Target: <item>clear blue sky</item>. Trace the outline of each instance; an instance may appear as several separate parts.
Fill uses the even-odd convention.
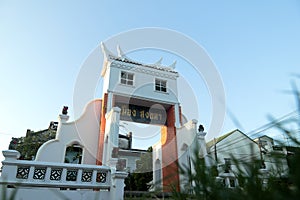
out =
[[[40,130],[48,127],[50,121],[56,120],[63,105],[72,105],[74,85],[82,64],[91,51],[95,49],[101,42],[111,36],[130,29],[148,27],[161,27],[175,30],[192,38],[204,48],[214,62],[222,77],[226,95],[227,107],[237,118],[242,127],[233,122],[230,117],[226,118],[222,134],[236,128],[240,128],[246,133],[268,122],[267,114],[279,117],[296,109],[294,98],[283,91],[290,89],[290,81],[296,79],[290,74],[300,74],[300,2],[296,0],[285,1],[277,0],[266,0],[242,1],[238,0],[216,1],[143,1],[137,0],[117,1],[113,0],[107,1],[4,1],[0,1],[0,149],[7,149],[11,136],[19,137],[25,135],[26,129]],[[206,113],[200,113],[200,120],[208,127],[209,120],[205,118]],[[205,112],[206,101],[201,103]]]

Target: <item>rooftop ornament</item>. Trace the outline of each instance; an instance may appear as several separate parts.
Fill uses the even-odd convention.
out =
[[[68,106],[64,106],[62,110],[62,114],[65,115],[69,114],[68,113]]]
[[[156,62],[153,64],[146,64],[135,61],[127,57],[124,52],[121,48],[120,45],[117,45],[117,55],[114,54],[110,51],[108,49],[104,43],[102,41],[101,43],[101,48],[104,55],[104,62],[110,61],[112,60],[116,60],[133,64],[138,65],[143,65],[143,66],[155,68],[161,70],[170,72],[174,72],[174,70],[176,66],[176,61],[174,61],[171,65],[167,66],[163,66],[162,63],[163,58],[161,58]],[[104,69],[103,73],[105,71]]]
[[[204,132],[204,126],[201,124],[200,123],[198,130],[200,132]]]

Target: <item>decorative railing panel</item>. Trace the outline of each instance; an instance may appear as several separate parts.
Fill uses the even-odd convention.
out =
[[[16,177],[18,179],[28,179],[28,177],[30,169],[29,167],[19,167],[17,168]]]
[[[93,165],[76,164],[56,163],[45,162],[29,161],[20,160],[12,159],[7,159],[2,162],[3,166],[3,169],[1,177],[4,182],[12,185],[14,184],[33,187],[45,187],[68,188],[73,188],[96,189],[110,189],[111,183],[111,171],[109,167]]]
[[[112,168],[104,166],[77,164],[44,162],[17,160],[19,156],[19,152],[12,150],[6,150],[2,152],[6,160],[2,161],[3,167],[0,179],[0,194],[5,192],[11,195],[16,194],[16,199],[22,199],[26,200],[37,199],[43,199],[47,200],[58,199],[52,195],[62,196],[66,199],[93,199],[97,200],[104,199],[123,199],[124,189],[125,186],[124,181],[128,174],[123,171],[116,171]],[[1,191],[4,187],[5,191]]]
[[[34,171],[33,179],[45,180],[43,179],[45,179],[46,169],[48,168],[44,167],[36,167]]]

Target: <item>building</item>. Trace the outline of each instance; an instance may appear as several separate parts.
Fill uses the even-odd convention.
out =
[[[137,149],[133,149],[132,146],[132,132],[129,132],[127,135],[119,134],[119,147],[118,152],[119,166],[118,168],[126,171],[132,173],[136,170],[137,166],[137,160],[138,162],[141,158],[141,156],[147,153],[147,150]]]
[[[48,128],[43,130],[37,131],[33,131],[29,129],[27,129],[25,137],[21,137],[17,138],[13,137],[9,145],[9,149],[13,150],[17,150],[19,151],[21,155],[20,159],[29,160],[34,160],[36,154],[38,150],[41,145],[49,140],[54,139],[55,137],[58,123],[51,121]]]
[[[288,162],[287,158],[289,154],[293,154],[287,150],[287,147],[283,146],[275,145],[274,143],[274,139],[268,136],[264,135],[255,139],[254,140],[258,145],[263,163],[263,168],[267,169],[270,174],[275,177],[282,178],[287,178],[288,176],[289,169]]]
[[[40,146],[46,142],[50,140],[55,139],[56,132],[57,130],[58,122],[51,121],[48,128],[43,130],[38,131],[34,131],[29,129],[27,129],[25,137],[13,138],[12,139],[9,145],[9,150],[16,150],[20,152],[20,159],[25,160],[34,160],[37,152]],[[132,149],[132,134],[131,132],[126,135],[122,134],[119,134],[119,153],[118,157],[121,162],[124,169],[125,170],[132,173],[136,168],[136,161],[141,159],[139,158],[148,151],[139,149]],[[65,158],[64,163],[72,163],[81,164],[82,152],[81,147],[74,145],[66,148]]]
[[[12,186],[20,182],[17,194],[28,200],[33,195],[46,197],[57,188],[63,188],[59,192],[71,198],[74,194],[65,189],[77,190],[82,195],[94,199],[96,194],[92,192],[97,188],[101,193],[101,199],[123,199],[124,179],[127,175],[126,170],[134,170],[133,162],[144,152],[130,149],[130,136],[120,136],[119,126],[121,121],[128,121],[132,123],[140,123],[161,126],[161,140],[162,184],[164,191],[169,191],[168,185],[174,182],[179,185],[178,167],[176,163],[177,155],[176,131],[183,132],[189,130],[185,127],[182,128],[182,121],[180,104],[178,100],[177,81],[179,74],[174,70],[175,64],[164,66],[159,62],[152,64],[145,64],[129,59],[118,48],[118,55],[114,55],[102,44],[104,59],[101,75],[103,79],[102,99],[96,99],[88,103],[81,117],[72,122],[68,121],[67,107],[64,107],[62,112],[59,116],[56,137],[44,143],[38,150],[34,161],[25,161],[17,160],[20,152],[9,150],[4,152],[3,171],[1,177],[1,182],[5,180]],[[173,180],[165,179],[172,174]],[[9,191],[13,192],[13,186]]]
[[[239,185],[236,175],[241,174],[245,176],[252,176],[249,167],[253,165],[255,162],[260,160],[260,151],[256,142],[255,142],[241,131],[237,129],[219,137],[212,140],[207,143],[207,151],[215,161],[217,166],[218,172],[218,176],[223,179],[224,183],[226,187],[235,187]]]
[[[272,138],[265,135],[253,140],[238,129],[212,140],[207,143],[207,149],[208,153],[216,162],[218,170],[218,178],[224,181],[224,185],[227,187],[235,187],[239,186],[238,180],[236,176],[238,174],[247,177],[253,176],[253,167],[257,167],[259,173],[262,178],[266,178],[264,183],[267,183],[267,178],[270,176],[280,178],[286,178],[288,175],[287,151],[285,147],[281,147],[274,144],[274,140]]]
[[[32,195],[42,198],[48,198],[53,193],[60,193],[68,198],[83,199],[122,199],[124,191],[124,180],[129,172],[133,172],[136,167],[136,162],[146,151],[132,149],[132,141],[135,132],[124,135],[120,133],[120,122],[138,123],[159,126],[161,130],[161,140],[152,146],[153,150],[152,156],[153,160],[153,181],[156,189],[160,189],[165,192],[170,192],[172,186],[179,190],[183,190],[186,183],[186,178],[179,174],[179,167],[188,166],[192,172],[196,171],[192,161],[197,157],[204,158],[206,166],[217,166],[219,176],[229,188],[239,185],[235,176],[238,169],[234,162],[236,160],[243,164],[250,163],[254,160],[264,159],[265,163],[272,148],[260,142],[266,139],[261,137],[257,143],[240,131],[236,130],[207,143],[205,139],[206,133],[201,125],[197,125],[198,121],[194,119],[186,119],[181,112],[181,106],[178,98],[177,81],[179,74],[175,70],[175,64],[165,66],[161,64],[161,60],[153,64],[145,64],[129,59],[118,47],[118,55],[111,53],[102,42],[101,46],[104,56],[103,68],[100,75],[103,79],[102,98],[93,100],[87,104],[81,117],[74,121],[69,122],[68,108],[64,107],[62,112],[59,116],[56,134],[54,138],[42,144],[38,150],[35,159],[31,161],[18,160],[19,152],[12,150],[4,151],[3,169],[0,182],[10,185],[9,192],[14,192],[14,187],[18,184],[18,194],[26,199],[32,199]],[[246,176],[249,172],[246,166],[241,169]],[[272,144],[271,140],[266,140],[266,144]],[[29,131],[28,136],[33,135]],[[101,195],[94,192],[98,191]]]

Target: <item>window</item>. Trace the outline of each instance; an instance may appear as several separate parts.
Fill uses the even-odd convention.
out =
[[[159,79],[155,79],[155,90],[158,91],[163,92],[167,92],[167,81]]]
[[[162,174],[161,163],[159,159],[158,158],[155,162],[155,170],[154,172],[155,176],[154,183],[161,184],[162,179],[161,175],[162,177]],[[159,187],[161,186],[157,185],[156,184],[156,188],[157,186]]]
[[[229,179],[230,186],[231,188],[235,187],[235,180],[233,179]]]
[[[65,157],[65,163],[81,164],[82,156],[82,149],[79,145],[73,144],[75,145],[69,146],[66,148]]]
[[[127,163],[126,159],[120,158],[120,160],[119,158],[116,166],[116,169],[119,171],[124,171],[127,165]]]
[[[133,85],[133,81],[134,75],[133,73],[130,73],[122,71],[121,74],[121,81],[120,79],[121,84],[129,85]]]
[[[225,162],[225,173],[229,173],[231,168],[231,159],[229,158],[224,158]]]

